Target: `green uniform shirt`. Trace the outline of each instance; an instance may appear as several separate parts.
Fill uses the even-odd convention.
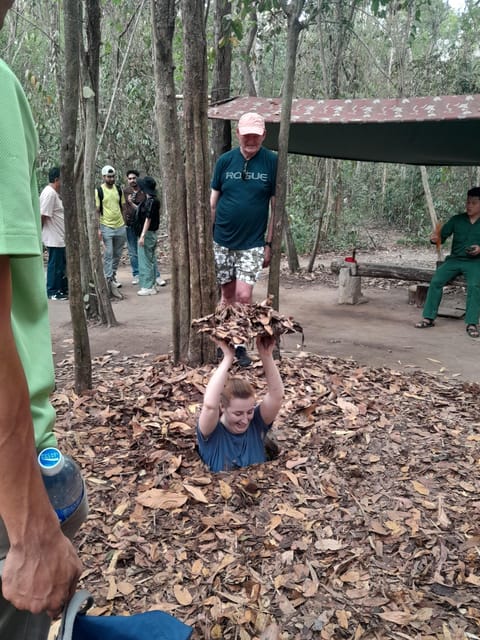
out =
[[[472,261],[480,259],[480,256],[469,257],[466,251],[468,247],[475,244],[480,245],[480,218],[472,225],[467,214],[463,213],[452,217],[442,226],[441,233],[442,243],[453,234],[451,253],[447,258],[453,258]]]
[[[48,398],[54,386],[54,374],[41,241],[41,221],[37,183],[34,169],[37,150],[37,135],[29,106],[20,84],[6,64],[0,60],[0,112],[2,116],[0,123],[0,255],[9,255],[12,281],[12,305],[11,320],[16,344],[28,384],[37,450],[57,444],[52,431],[55,418],[54,410]]]

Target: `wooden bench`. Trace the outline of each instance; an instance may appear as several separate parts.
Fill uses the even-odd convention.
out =
[[[435,272],[435,269],[429,269],[391,264],[386,264],[351,262],[337,259],[332,261],[330,267],[331,272],[339,275],[339,304],[357,304],[366,301],[361,292],[361,276],[419,282],[430,282]],[[409,287],[409,303],[422,307],[429,287],[424,285]],[[447,284],[467,285],[463,276],[457,276]],[[462,316],[463,309],[456,313],[448,313],[448,315]]]

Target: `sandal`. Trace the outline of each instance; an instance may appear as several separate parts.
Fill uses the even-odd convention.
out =
[[[480,337],[480,333],[476,325],[474,324],[468,324],[466,327],[466,331],[470,338],[476,338]]]
[[[415,328],[423,329],[425,328],[429,328],[434,326],[434,321],[428,318],[424,318],[419,322],[415,324]]]

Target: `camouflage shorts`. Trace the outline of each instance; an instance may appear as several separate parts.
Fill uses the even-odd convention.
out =
[[[218,284],[223,285],[235,280],[239,280],[253,286],[257,281],[262,269],[264,257],[264,248],[260,247],[244,250],[231,250],[220,245],[214,242],[214,252],[217,280]]]

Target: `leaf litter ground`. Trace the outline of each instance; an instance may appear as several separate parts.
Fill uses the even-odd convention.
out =
[[[306,354],[284,355],[279,365],[286,389],[285,403],[273,429],[281,453],[268,463],[227,473],[211,474],[198,457],[195,446],[195,420],[212,367],[174,366],[168,357],[145,354],[128,358],[113,351],[94,361],[94,391],[78,397],[71,388],[72,362],[69,357],[57,368],[57,390],[53,399],[58,412],[58,433],[62,448],[76,457],[86,474],[91,512],[77,539],[85,569],[81,584],[95,595],[95,614],[124,614],[159,608],[194,626],[194,639],[249,640],[262,637],[288,639],[474,639],[480,637],[480,537],[479,514],[480,426],[477,384],[454,383],[420,372],[405,374],[387,369],[359,368],[354,362]],[[258,359],[251,368],[241,371],[262,395],[264,382]]]

